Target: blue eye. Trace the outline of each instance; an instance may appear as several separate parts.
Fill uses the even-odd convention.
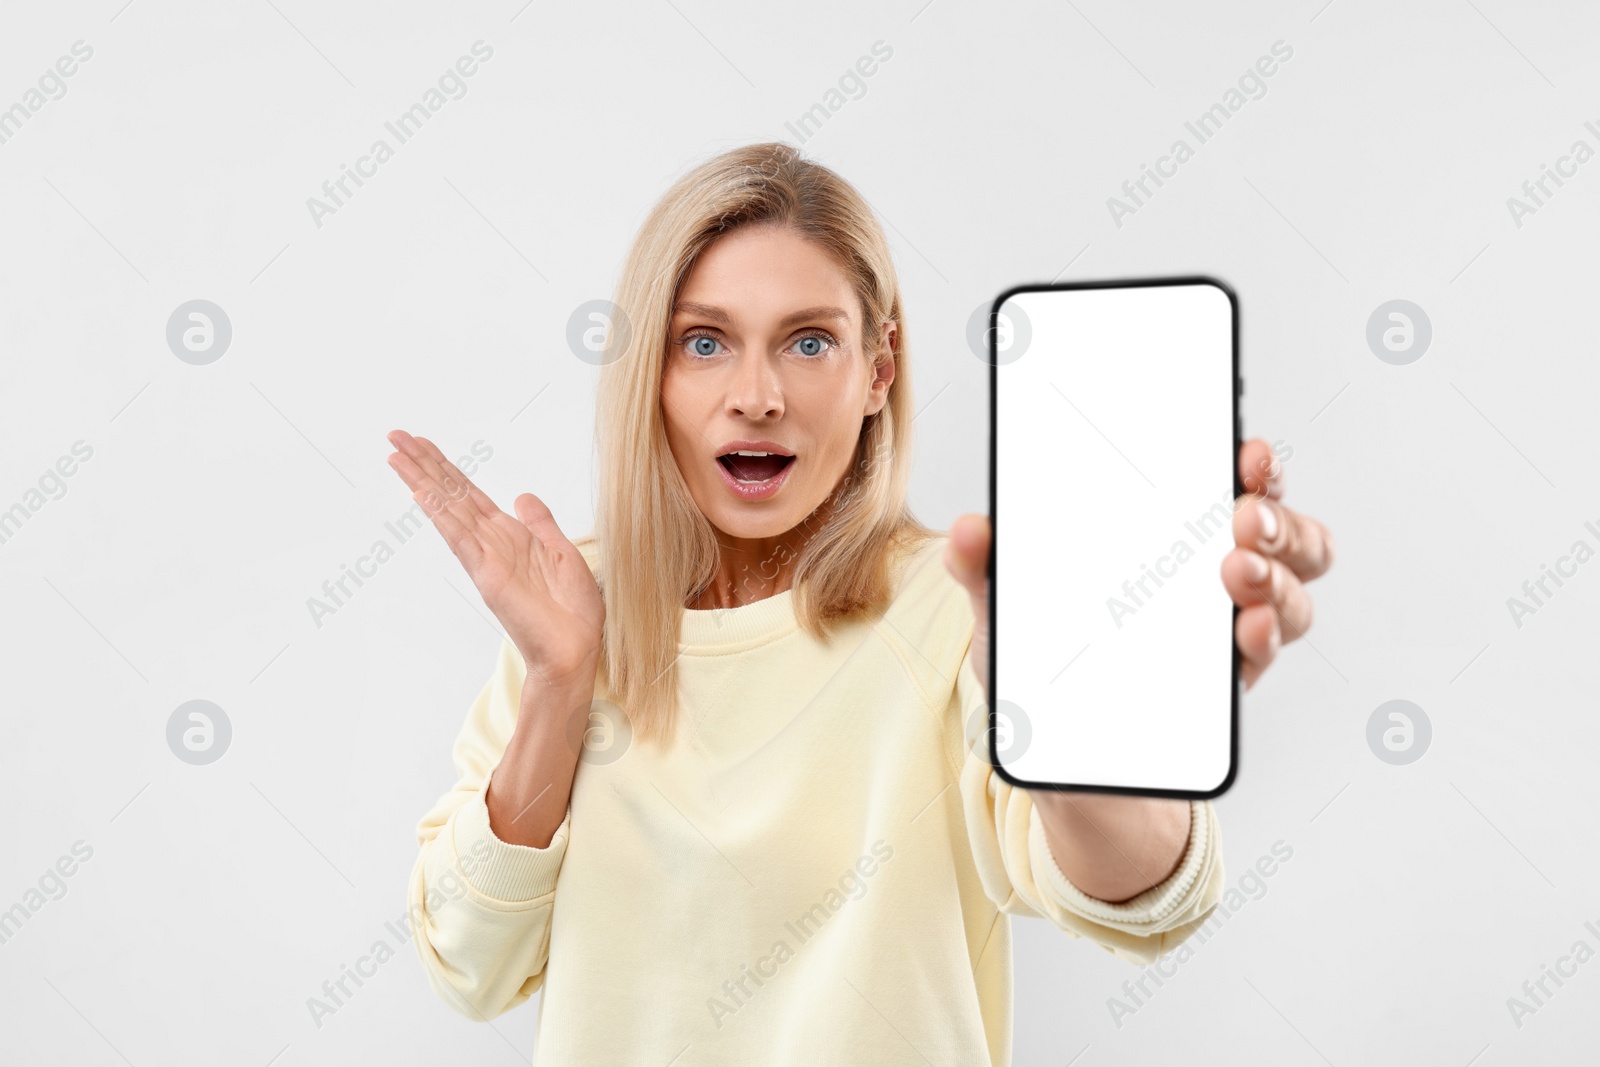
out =
[[[715,355],[719,341],[709,333],[691,333],[680,339],[674,343],[685,348],[688,353],[697,358],[705,358]]]
[[[827,351],[838,347],[838,341],[827,333],[818,331],[801,337],[795,343],[802,355],[813,358],[825,355]]]

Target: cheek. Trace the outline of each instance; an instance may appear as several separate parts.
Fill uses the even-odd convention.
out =
[[[663,374],[660,390],[660,404],[662,416],[670,437],[681,439],[685,433],[690,432],[689,422],[699,415],[694,392],[687,387],[684,377],[669,370]]]
[[[862,423],[861,408],[865,398],[852,382],[850,386],[833,388],[826,398],[819,398],[815,409],[822,413],[822,423],[818,428],[819,434],[824,441],[826,454],[836,464],[845,462],[855,449]]]
[[[661,378],[660,394],[664,417],[670,417],[684,432],[694,432],[694,428],[702,425],[717,412],[723,395],[721,384],[712,373],[675,370],[670,363]]]
[[[663,379],[661,392],[660,409],[668,449],[686,479],[692,479],[694,473],[690,465],[686,434],[692,432],[685,423],[684,399],[673,389],[669,380]]]
[[[681,403],[681,377],[671,369],[670,364],[663,371],[659,386],[659,392],[663,409],[665,415],[671,415],[673,405]]]

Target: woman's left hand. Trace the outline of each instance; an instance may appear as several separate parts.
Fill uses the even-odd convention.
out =
[[[1235,641],[1241,653],[1241,678],[1249,689],[1274,659],[1281,646],[1302,636],[1312,625],[1312,602],[1304,584],[1326,572],[1334,560],[1333,542],[1326,528],[1316,520],[1285,508],[1280,502],[1283,492],[1283,470],[1265,439],[1246,441],[1239,453],[1240,477],[1247,493],[1233,512],[1233,530],[1236,546],[1224,557],[1221,569],[1222,584],[1240,609],[1235,628]],[[993,529],[987,516],[971,513],[960,516],[952,526],[944,560],[954,577],[969,591],[976,620],[972,646],[973,667],[988,693],[988,558]]]
[[[1320,522],[1282,507],[1283,469],[1265,440],[1252,439],[1239,450],[1240,479],[1249,496],[1238,501],[1232,518],[1236,546],[1223,558],[1220,580],[1239,609],[1234,639],[1241,655],[1241,676],[1248,689],[1272,661],[1282,644],[1300,637],[1311,625],[1312,605],[1304,584],[1325,572],[1334,560],[1331,538]],[[1170,877],[1181,863],[1192,830],[1191,802],[1185,800],[1043,789],[1028,790],[1039,815],[1052,856],[1067,879],[1092,898],[1121,903]],[[987,563],[993,531],[987,516],[966,513],[953,524],[944,562],[969,593],[976,620],[971,649],[974,669],[988,695],[989,620]]]

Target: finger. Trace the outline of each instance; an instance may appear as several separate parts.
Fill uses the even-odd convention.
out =
[[[1282,562],[1302,580],[1308,581],[1325,573],[1333,562],[1333,544],[1326,528],[1317,520],[1297,513],[1270,499],[1253,496],[1236,509],[1233,518],[1233,531],[1236,544]]]
[[[411,457],[401,452],[395,452],[390,454],[387,461],[390,466],[402,479],[410,490],[416,491],[425,487],[431,488],[431,481]]]
[[[389,456],[389,463],[413,491],[412,498],[423,510],[459,561],[473,574],[484,556],[482,536],[486,528],[475,505],[446,490],[440,483],[437,463],[417,438],[397,429],[386,436],[401,451]]]
[[[1269,496],[1274,499],[1282,498],[1284,488],[1282,465],[1273,452],[1270,445],[1263,438],[1252,438],[1241,446],[1239,456],[1239,469],[1240,479],[1247,493]]]
[[[396,429],[389,432],[386,436],[387,440],[399,451],[411,457],[420,463],[427,458],[425,451],[413,436],[403,430]]]
[[[483,557],[482,546],[472,530],[468,528],[452,510],[450,504],[433,490],[424,488],[413,493],[413,499],[421,506],[449,547],[471,576],[475,571]]]
[[[416,493],[426,493],[442,502],[459,505],[463,503],[440,485],[433,473],[422,468],[412,456],[402,453],[393,453],[389,458],[389,464],[402,478],[413,491],[413,499],[418,499]],[[464,506],[457,512],[458,518],[463,524],[477,528],[478,511],[475,506]]]
[[[431,454],[414,438],[402,431],[397,430],[390,433],[387,438],[399,450],[389,457],[390,466],[395,469],[413,490],[429,489],[443,498],[448,498],[450,494],[440,480],[441,472]]]
[[[1277,616],[1270,606],[1264,604],[1239,611],[1235,627],[1235,640],[1240,652],[1241,663],[1240,668],[1241,679],[1249,689],[1275,658],[1281,642]]]
[[[987,515],[968,513],[958,517],[952,526],[944,555],[945,564],[955,578],[967,589],[974,618],[974,627],[970,651],[972,666],[982,685],[985,702],[988,703],[989,591],[988,563],[992,542],[992,525]]]
[[[1221,567],[1223,583],[1231,599],[1243,610],[1264,604],[1277,613],[1282,643],[1288,643],[1303,635],[1311,627],[1314,613],[1312,600],[1300,579],[1282,562],[1265,557],[1250,549],[1236,547],[1224,557]]]
[[[448,460],[435,444],[427,438],[415,438],[439,473],[445,489],[454,496],[459,496],[468,502],[485,518],[493,519],[500,511],[493,501],[452,462]]]
[[[467,505],[456,512],[463,522],[472,522],[475,514],[491,519],[496,511],[491,501],[452,464],[445,460],[435,445],[426,438],[417,438],[397,429],[388,435],[390,441],[415,463],[432,484],[434,491],[454,505],[458,502]]]
[[[421,476],[420,469],[411,455],[414,448],[409,434],[401,430],[392,430],[385,437],[397,451],[388,457],[389,464],[414,490],[417,485],[411,485],[411,478]],[[401,461],[409,461],[409,466],[403,468]]]

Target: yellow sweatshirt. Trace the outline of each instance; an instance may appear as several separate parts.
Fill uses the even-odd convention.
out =
[[[968,653],[975,623],[968,596],[943,565],[944,536],[900,558],[892,603],[875,621],[851,624],[825,645],[798,628],[791,591],[733,609],[684,611],[680,635],[682,712],[671,748],[635,743],[597,717],[592,748],[579,763],[567,815],[546,849],[505,843],[491,833],[485,802],[486,785],[514,728],[525,667],[513,645],[503,642],[495,672],[471,707],[453,750],[458,781],[417,825],[420,849],[407,894],[415,944],[435,992],[469,1019],[492,1019],[540,991],[536,1067],[854,1064],[1009,1065],[1012,1045],[1012,941],[1008,916],[1042,917],[1133,962],[1149,963],[1193,934],[1221,897],[1224,876],[1213,804],[1195,801],[1189,847],[1171,878],[1122,904],[1088,898],[1054,863],[1028,793],[1005,784],[986,762],[984,694]],[[609,699],[600,677],[595,700]]]

